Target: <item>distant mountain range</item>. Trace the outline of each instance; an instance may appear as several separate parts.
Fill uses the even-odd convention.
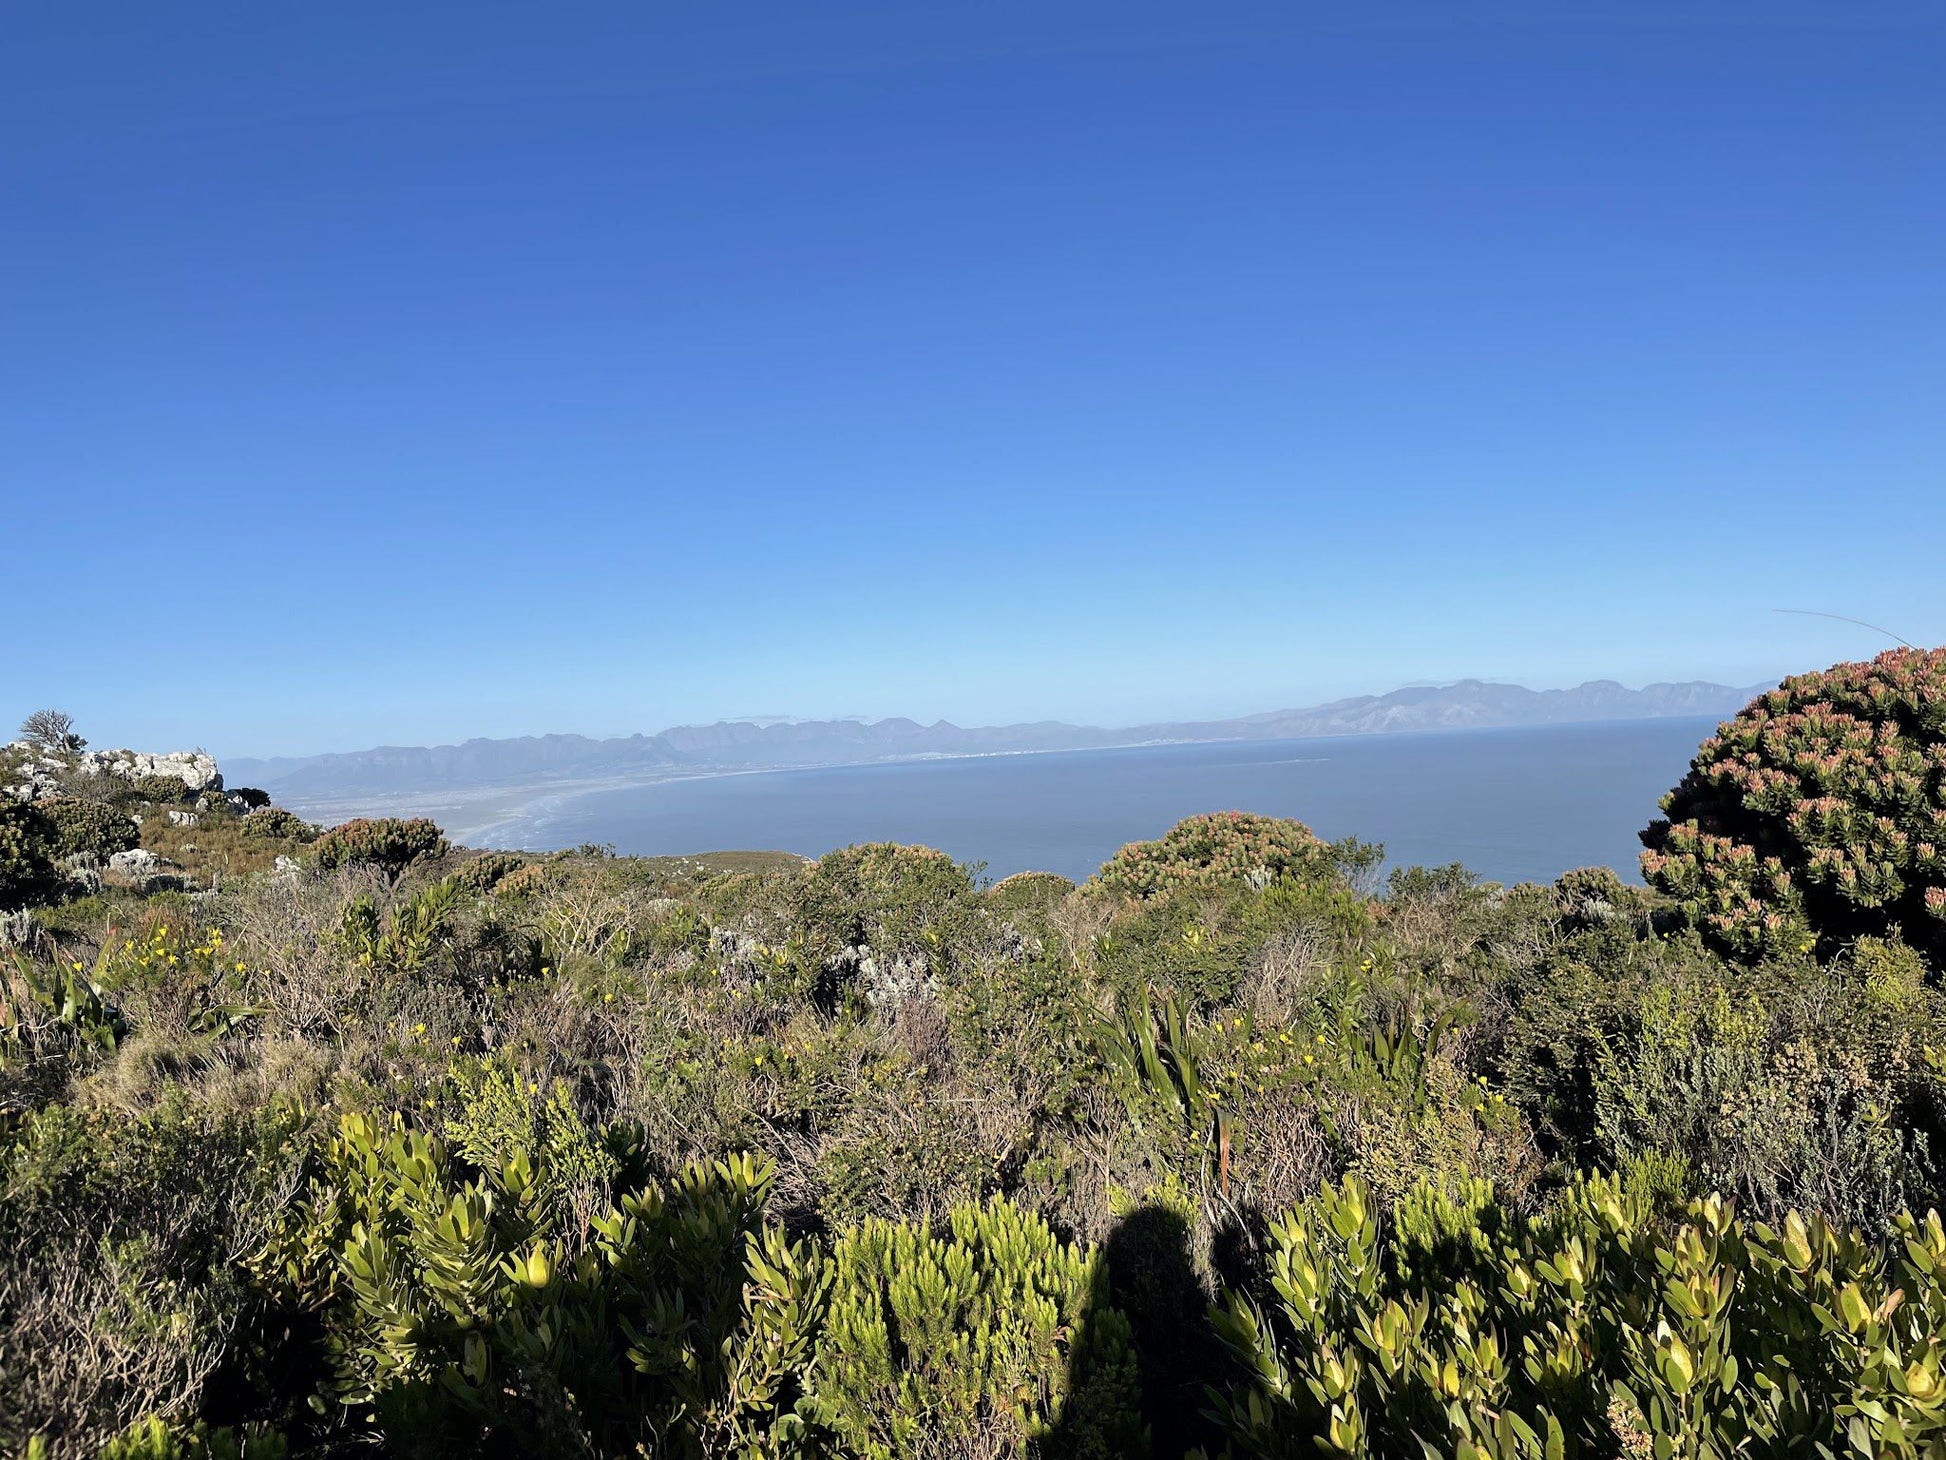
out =
[[[426,747],[394,747],[294,758],[226,760],[223,769],[229,784],[261,786],[282,800],[476,790],[719,771],[850,764],[931,756],[1099,748],[1167,742],[1304,738],[1331,735],[1416,732],[1694,716],[1728,717],[1768,686],[1737,688],[1706,682],[1658,683],[1632,690],[1612,681],[1594,681],[1566,690],[1536,691],[1514,685],[1465,680],[1444,686],[1417,687],[1225,720],[1158,723],[1113,729],[1048,721],[993,727],[960,727],[942,720],[926,726],[910,719],[729,721],[610,739],[558,734]]]

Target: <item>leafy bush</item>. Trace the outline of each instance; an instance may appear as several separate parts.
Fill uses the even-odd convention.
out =
[[[1901,1218],[1887,1246],[1792,1213],[1773,1227],[1743,1223],[1720,1197],[1697,1201],[1676,1221],[1661,1220],[1642,1197],[1605,1178],[1579,1184],[1548,1214],[1522,1223],[1479,1187],[1452,1195],[1423,1189],[1385,1224],[1367,1189],[1350,1178],[1273,1227],[1262,1303],[1232,1292],[1218,1317],[1218,1330],[1247,1375],[1215,1404],[1234,1457],[1328,1454],[1383,1457],[1422,1453],[1512,1460],[1556,1455],[1935,1454],[1946,1435],[1946,1363],[1935,1334],[1946,1305],[1946,1234],[1937,1215]]]
[[[204,1114],[168,1102],[133,1118],[57,1105],[17,1118],[0,1148],[0,1452],[66,1456],[112,1455],[234,1454],[215,1445],[197,1448],[194,1420],[210,1391],[227,1386],[258,1404],[256,1378],[287,1363],[276,1328],[258,1327],[263,1305],[230,1255],[255,1249],[265,1237],[294,1126],[286,1113]],[[154,1427],[123,1435],[137,1421],[160,1412],[183,1417],[169,1437],[179,1448],[148,1448]],[[252,1444],[248,1454],[275,1455]]]
[[[821,859],[799,886],[797,905],[811,981],[821,998],[830,1001],[847,988],[860,985],[868,1002],[893,1002],[936,978],[945,959],[965,943],[978,914],[972,878],[965,866],[930,848],[878,842],[839,849]]]
[[[1686,777],[1661,802],[1665,815],[1643,832],[1643,871],[1651,884],[1672,898],[1678,915],[1726,953],[1741,957],[1788,951],[1814,940],[1826,949],[1858,936],[1899,937],[1938,960],[1946,956],[1946,649],[1903,649],[1789,679],[1745,708],[1700,748]]]
[[[57,796],[39,804],[38,808],[46,819],[53,851],[58,856],[86,855],[103,861],[114,853],[134,848],[139,842],[139,829],[126,812],[101,802],[65,796]]]
[[[670,1185],[630,1191],[590,1223],[588,1238],[560,1223],[543,1152],[517,1143],[480,1166],[399,1120],[352,1114],[325,1148],[309,1197],[287,1221],[269,1260],[294,1302],[318,1312],[325,1328],[333,1394],[350,1412],[372,1415],[376,1434],[394,1453],[410,1456],[567,1453],[754,1454],[802,1429],[793,1411],[823,1300],[823,1276],[813,1253],[761,1220],[769,1168],[747,1158],[688,1168]]]
[[[427,818],[362,818],[346,822],[324,833],[313,846],[312,855],[318,868],[329,871],[348,864],[373,865],[396,877],[416,861],[443,856],[449,847],[437,824]]]
[[[246,836],[270,840],[308,841],[317,836],[317,829],[286,809],[266,805],[251,809],[240,820],[240,828]]]
[[[510,901],[518,901],[545,892],[560,881],[560,873],[555,865],[545,862],[529,862],[511,869],[496,879],[491,889],[492,896]]]
[[[128,784],[128,793],[137,801],[165,806],[184,803],[192,797],[189,787],[180,777],[167,775],[147,775],[132,779]]]
[[[1283,879],[1307,883],[1334,881],[1346,870],[1375,862],[1373,850],[1351,842],[1328,845],[1300,822],[1240,812],[1225,812],[1190,817],[1176,824],[1158,841],[1132,843],[1119,850],[1088,884],[1109,894],[1147,899],[1183,891],[1232,884],[1249,884],[1260,889]]]
[[[527,859],[517,854],[489,851],[462,864],[453,875],[461,886],[478,893],[493,893],[500,882],[513,872],[527,864]]]
[[[1029,871],[1011,875],[995,883],[988,891],[988,897],[995,907],[1004,910],[1041,911],[1075,891],[1076,885],[1071,879],[1054,873]]]
[[[45,896],[57,880],[51,858],[53,835],[45,817],[34,806],[0,794],[0,908],[18,907]]]
[[[930,1453],[1119,1457],[1146,1453],[1138,1411],[1138,1380],[1128,1323],[1109,1303],[1101,1257],[1060,1243],[1041,1220],[1002,1200],[955,1208],[946,1234],[872,1218],[839,1237],[831,1257],[833,1280],[827,1328],[818,1346],[806,1411],[850,1455],[876,1460]]]

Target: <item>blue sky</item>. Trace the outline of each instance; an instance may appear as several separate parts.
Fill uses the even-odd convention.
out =
[[[1946,20],[1936,6],[1121,4],[11,6],[0,20],[0,500],[9,618],[0,717],[59,704],[97,741],[263,755],[567,729],[602,735],[758,712],[1096,720],[1236,713],[1473,674],[1540,685],[1698,677],[1744,682],[1876,651],[1873,634],[1776,608],[1850,613],[1927,643],[1946,639]]]

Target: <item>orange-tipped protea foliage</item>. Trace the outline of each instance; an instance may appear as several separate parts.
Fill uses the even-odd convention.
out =
[[[1643,871],[1650,883],[1674,899],[1684,917],[1726,952],[1747,957],[1868,935],[1897,936],[1938,960],[1946,954],[1946,649],[1904,649],[1789,680],[1750,704],[1701,747],[1686,777],[1661,803],[1666,816],[1644,831]]]
[[[1287,879],[1305,881],[1335,877],[1343,864],[1344,848],[1324,842],[1301,822],[1235,811],[1194,816],[1179,822],[1159,840],[1127,844],[1102,866],[1090,885],[1110,893],[1147,899],[1190,888],[1249,881],[1264,885]]]

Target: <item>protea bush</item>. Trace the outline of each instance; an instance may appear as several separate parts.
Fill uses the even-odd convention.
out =
[[[1937,960],[1946,953],[1946,649],[1903,649],[1788,680],[1750,704],[1700,748],[1686,777],[1660,803],[1666,815],[1643,832],[1642,870],[1651,884],[1674,900],[1678,915],[1723,951],[1744,958],[1832,945],[1864,936],[1899,937]]]

